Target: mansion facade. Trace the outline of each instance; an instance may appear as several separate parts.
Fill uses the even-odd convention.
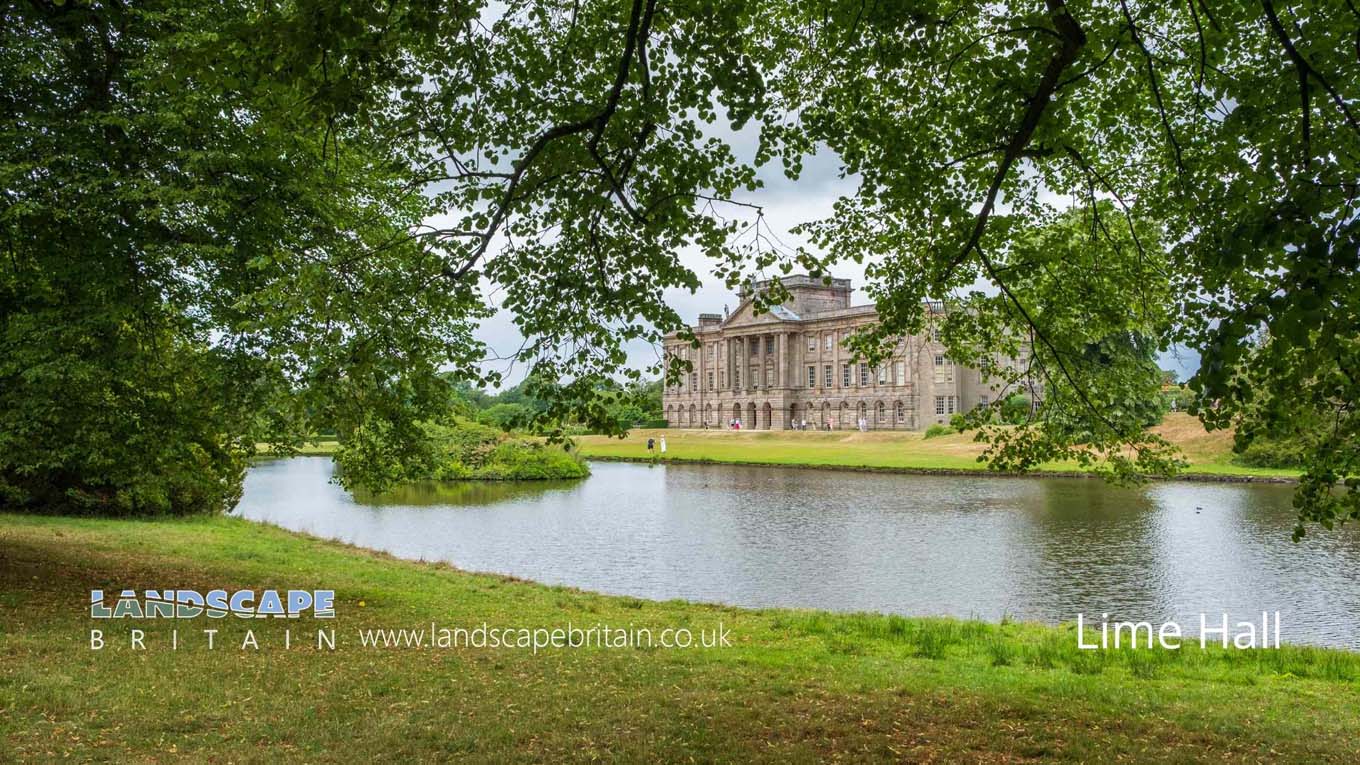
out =
[[[803,275],[780,279],[791,299],[761,315],[755,315],[751,299],[769,284],[758,281],[740,295],[740,303],[730,315],[702,314],[692,331],[701,345],[697,348],[673,334],[665,338],[666,359],[688,359],[692,368],[680,384],[664,388],[662,406],[669,428],[723,428],[738,420],[742,429],[822,429],[919,430],[936,423],[947,423],[951,415],[994,402],[999,386],[986,382],[978,371],[951,362],[933,329],[924,336],[902,337],[890,358],[876,368],[855,359],[844,343],[857,329],[877,322],[877,310],[871,305],[851,306],[851,280],[834,278],[829,282]],[[922,310],[941,311],[937,305]]]

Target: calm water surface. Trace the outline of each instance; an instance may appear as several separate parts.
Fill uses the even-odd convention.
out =
[[[494,572],[603,592],[657,599],[679,598],[746,606],[776,606],[1057,622],[1109,612],[1112,618],[1157,621],[1175,619],[1194,633],[1201,612],[1259,622],[1261,610],[1280,611],[1284,641],[1360,648],[1360,534],[1315,530],[1299,545],[1289,541],[1294,518],[1289,486],[1168,482],[1130,489],[1082,479],[939,477],[738,466],[593,463],[590,479],[566,483],[421,485],[379,497],[353,496],[331,483],[331,459],[312,457],[261,463],[250,470],[238,515],[415,559],[446,561],[466,570]]]

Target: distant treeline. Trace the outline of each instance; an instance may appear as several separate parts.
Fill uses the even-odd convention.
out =
[[[486,392],[463,383],[456,384],[453,403],[454,413],[505,430],[534,430],[533,419],[548,410],[548,404],[532,395],[527,380],[495,394]],[[660,380],[645,382],[605,386],[602,390],[605,408],[610,418],[622,428],[649,427],[664,427],[665,422],[662,416],[662,389]],[[580,434],[588,431],[582,426],[568,423],[568,431]]]

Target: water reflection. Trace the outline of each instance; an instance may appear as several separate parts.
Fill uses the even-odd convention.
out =
[[[1360,648],[1360,590],[1351,576],[1360,560],[1360,538],[1353,529],[1312,535],[1296,546],[1289,539],[1294,517],[1288,487],[1268,485],[1160,483],[1134,489],[1113,487],[1095,480],[944,477],[732,466],[596,463],[585,481],[523,484],[427,484],[376,497],[352,496],[328,482],[331,466],[326,458],[297,458],[253,467],[239,511],[240,515],[417,559],[448,561],[466,569],[498,572],[594,590],[653,598],[681,598],[754,606],[785,606],[1056,621],[1073,620],[1077,612],[1140,620],[1175,619],[1196,628],[1200,611],[1258,620],[1261,609],[1283,612],[1283,639]]]
[[[487,505],[517,498],[527,498],[557,490],[571,489],[580,481],[574,480],[542,480],[538,481],[459,481],[455,482],[423,481],[400,485],[384,492],[376,493],[360,489],[354,490],[353,497],[358,504],[377,507],[392,506]]]

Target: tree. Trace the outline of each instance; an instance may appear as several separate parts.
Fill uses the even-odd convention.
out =
[[[944,328],[951,355],[964,362],[991,341],[1029,344],[1046,399],[1083,425],[994,441],[997,464],[1022,466],[1076,450],[1128,477],[1174,469],[1174,457],[1112,409],[1144,386],[1141,363],[1088,363],[1092,342],[1136,335],[1195,348],[1205,361],[1191,381],[1206,426],[1235,428],[1246,441],[1306,413],[1332,424],[1313,452],[1299,495],[1301,518],[1329,525],[1360,515],[1360,492],[1331,491],[1360,472],[1360,285],[1359,58],[1353,52],[1359,13],[1345,0],[1293,4],[1108,0],[1033,3],[936,0],[679,3],[662,0],[513,0],[503,4],[407,2],[197,8],[164,0],[130,13],[119,5],[6,5],[2,92],[10,99],[2,178],[10,259],[44,264],[8,278],[6,300],[23,301],[38,276],[97,264],[92,285],[120,311],[156,276],[140,316],[163,316],[183,348],[241,357],[222,383],[257,392],[247,407],[282,442],[304,429],[298,410],[332,417],[341,436],[368,434],[350,453],[398,460],[419,437],[419,410],[447,397],[438,370],[473,379],[482,350],[468,330],[496,295],[527,339],[513,358],[533,369],[536,420],[552,434],[574,419],[617,430],[600,393],[624,363],[626,344],[685,329],[662,292],[700,284],[677,254],[690,247],[711,256],[712,272],[733,288],[757,272],[824,274],[829,260],[865,260],[882,324],[855,345],[871,361],[888,337],[922,329],[921,301],[934,297],[969,309]],[[805,225],[822,255],[774,247],[759,207],[757,164],[779,162],[796,179],[805,155],[827,146],[861,182],[830,219]],[[39,386],[5,404],[7,444],[22,444],[22,410],[58,400]],[[760,130],[755,156],[738,158],[721,131]],[[67,142],[97,173],[61,164]],[[244,429],[226,421],[208,427],[241,442]],[[54,320],[74,326],[78,311],[52,307]],[[102,270],[123,262],[129,273],[110,280]],[[50,224],[69,210],[82,225]],[[777,282],[757,307],[781,300]],[[137,246],[110,246],[106,229]]]
[[[1360,310],[1358,186],[1360,57],[1351,55],[1359,13],[1346,2],[1171,4],[1125,0],[1032,3],[811,1],[786,4],[735,3],[712,7],[638,1],[628,4],[511,3],[493,27],[505,42],[489,50],[514,62],[513,93],[491,87],[478,114],[493,121],[484,144],[453,143],[451,155],[488,143],[511,168],[490,180],[459,170],[454,176],[492,198],[491,214],[463,252],[473,262],[485,254],[486,235],[508,220],[518,243],[485,273],[545,276],[537,264],[599,264],[598,284],[633,264],[623,253],[643,253],[655,278],[639,278],[632,292],[656,299],[650,287],[693,284],[662,252],[691,241],[710,251],[729,286],[756,269],[793,266],[778,253],[722,245],[736,230],[704,215],[710,208],[671,201],[720,198],[755,189],[749,169],[724,157],[722,141],[703,141],[703,123],[718,122],[717,104],[738,128],[748,117],[760,123],[762,140],[754,162],[778,158],[795,177],[803,155],[824,143],[862,183],[831,218],[803,229],[834,259],[865,259],[882,323],[856,346],[872,362],[888,337],[923,329],[922,300],[951,298],[982,280],[1001,294],[971,329],[949,333],[950,352],[963,360],[982,333],[1032,339],[1046,390],[1070,392],[1069,414],[1084,419],[1098,456],[1126,477],[1175,469],[1176,459],[1156,440],[1109,417],[1110,408],[1146,384],[1139,364],[1082,370],[1090,329],[1137,330],[1163,348],[1176,341],[1202,352],[1204,363],[1189,385],[1216,407],[1198,412],[1208,427],[1236,427],[1246,438],[1305,409],[1333,414],[1334,432],[1316,454],[1301,489],[1302,517],[1328,523],[1360,514],[1360,493],[1329,490],[1360,470],[1354,403],[1360,396]],[[1025,244],[1075,206],[1088,242],[1113,260],[1047,262],[1051,267],[1085,263],[1083,293],[1039,284],[1027,295],[1016,278],[1027,274]],[[1076,448],[1062,433],[1038,431],[997,446],[1001,465],[1026,465]],[[614,349],[592,326],[614,326],[585,305],[571,304],[563,335],[526,323],[540,355],[567,337],[592,337]],[[546,358],[545,369],[573,378],[575,356]],[[640,308],[626,313],[673,329],[677,317]],[[1250,337],[1263,329],[1274,339],[1265,353],[1246,354]],[[1173,296],[1170,307],[1144,303],[1149,287]],[[514,131],[511,115],[523,113],[540,129]],[[820,274],[822,261],[801,251],[796,262]],[[463,122],[412,118],[441,132]],[[417,102],[453,103],[446,93],[416,97]],[[1132,325],[1108,311],[1133,309]]]
[[[520,403],[495,403],[479,413],[478,420],[505,430],[509,430],[530,420],[532,416],[532,410],[528,405]]]
[[[0,7],[0,238],[0,501],[7,507],[101,513],[193,512],[231,507],[239,493],[246,459],[264,439],[286,448],[326,423],[346,436],[368,419],[381,418],[399,446],[422,410],[443,407],[446,389],[434,375],[440,364],[461,361],[466,370],[481,354],[470,333],[481,306],[456,284],[435,292],[424,287],[440,273],[439,265],[404,236],[425,211],[409,197],[409,179],[362,130],[328,118],[337,100],[303,99],[302,92],[267,76],[273,53],[255,53],[261,24],[251,4],[204,4],[165,0],[128,5],[118,2],[9,2]]]
[[[1301,520],[1328,525],[1360,516],[1360,491],[1333,491],[1340,483],[1355,487],[1360,468],[1360,277],[1360,114],[1360,58],[1354,49],[1360,13],[1350,2],[1165,3],[1111,0],[981,3],[867,3],[847,1],[791,5],[766,38],[791,51],[776,86],[785,111],[801,115],[805,141],[825,141],[863,181],[856,194],[839,202],[836,217],[807,227],[835,256],[866,259],[883,324],[859,346],[870,355],[880,338],[920,328],[919,302],[988,281],[1004,296],[1003,321],[1052,356],[1043,373],[1049,384],[1084,392],[1089,430],[1110,446],[1137,438],[1104,418],[1101,402],[1128,382],[1126,375],[1082,377],[1063,367],[1081,352],[1063,343],[1071,316],[1097,316],[1112,294],[1137,309],[1140,287],[1107,281],[1099,269],[1090,276],[1110,290],[1066,296],[1068,310],[1054,301],[1058,293],[1025,295],[1013,287],[1027,272],[1013,260],[1012,248],[1073,202],[1087,208],[1092,243],[1126,230],[1139,260],[1150,251],[1139,227],[1154,221],[1168,247],[1164,269],[1175,299],[1171,321],[1152,334],[1160,347],[1178,341],[1200,352],[1204,362],[1188,384],[1198,394],[1200,416],[1209,428],[1236,427],[1240,443],[1319,415],[1331,425],[1310,456],[1298,497]],[[1001,450],[1022,464],[1064,447],[1061,438],[1036,437]],[[1156,458],[1136,468],[1160,472],[1168,463]],[[1253,353],[1258,332],[1271,341]]]

